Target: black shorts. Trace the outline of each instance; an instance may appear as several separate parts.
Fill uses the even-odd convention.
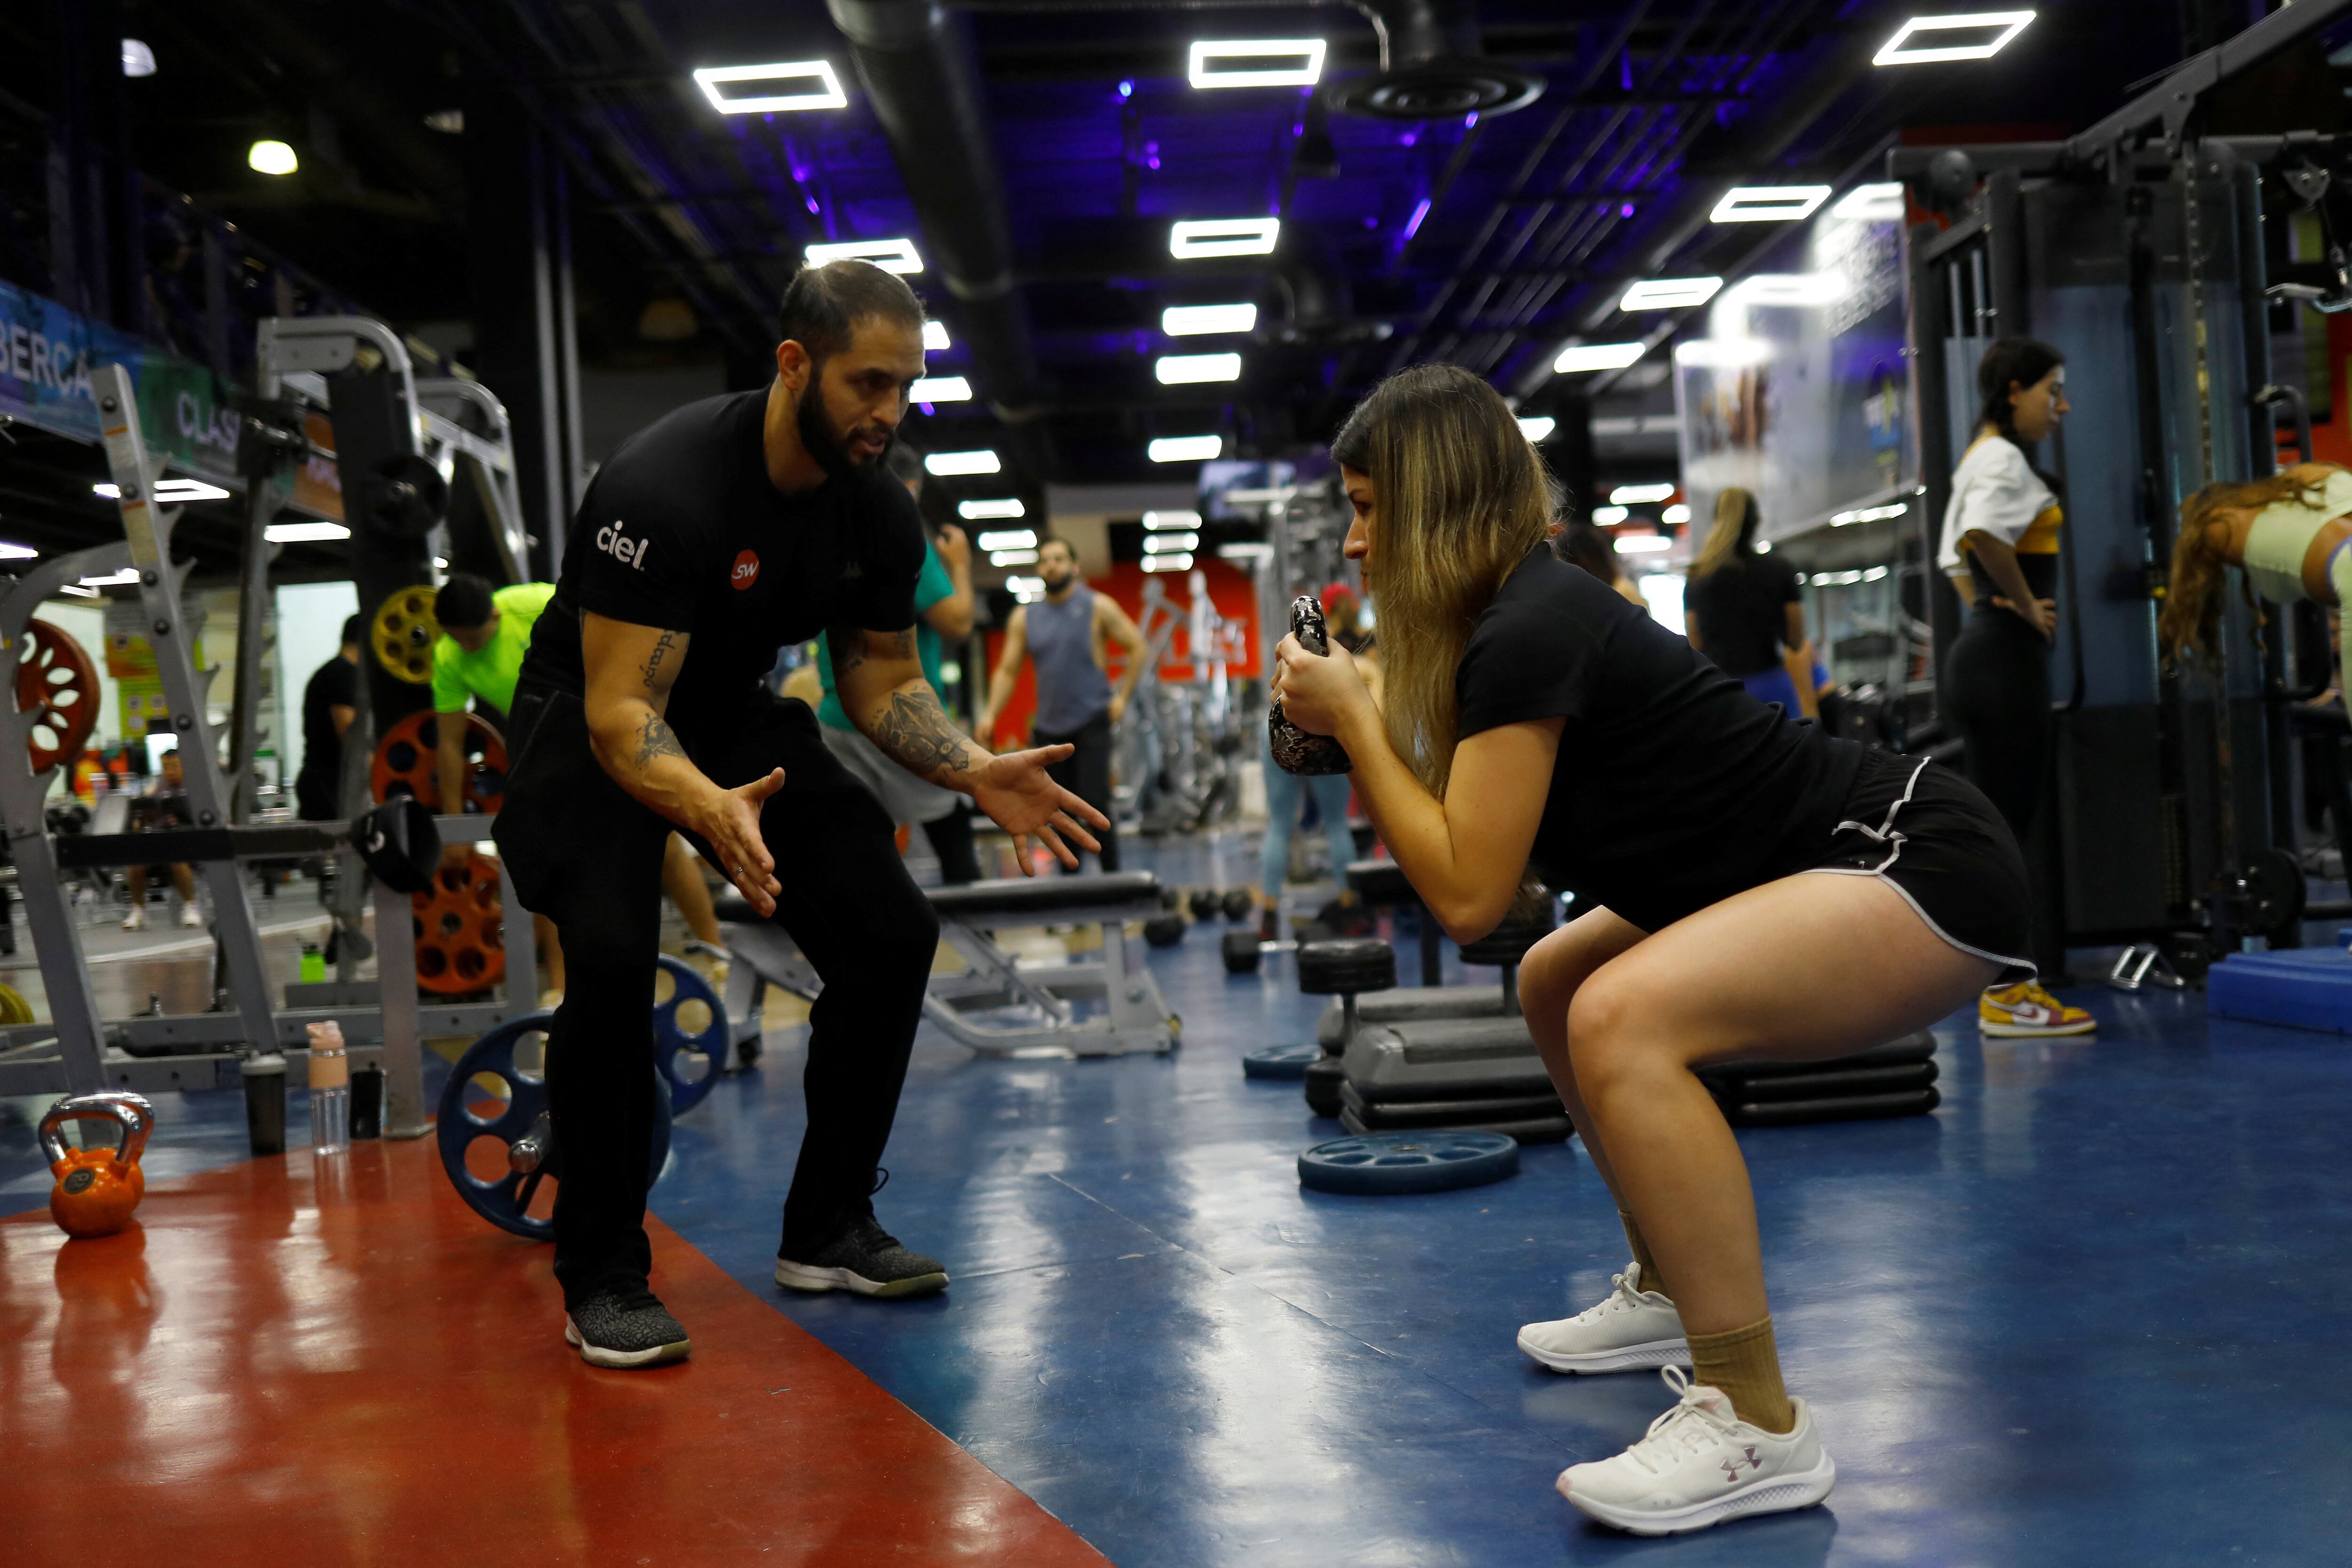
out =
[[[1794,871],[1874,876],[1893,886],[1937,936],[1958,950],[2002,965],[2001,983],[2032,977],[2036,968],[2028,957],[2031,898],[2025,868],[2013,835],[1985,796],[1959,774],[1930,760],[1874,750],[1866,755],[1833,834],[1822,852]]]

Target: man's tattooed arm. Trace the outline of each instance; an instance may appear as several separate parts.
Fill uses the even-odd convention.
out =
[[[928,684],[892,691],[887,706],[867,733],[880,749],[917,776],[942,784],[951,784],[982,759],[972,742],[951,724]]]
[[[636,768],[641,773],[649,768],[656,759],[666,757],[686,758],[686,754],[676,735],[661,716],[647,711],[643,716],[636,733],[634,760]]]
[[[642,667],[643,687],[649,692],[667,691],[676,678],[677,669],[673,665],[665,679],[664,667],[675,652],[679,634],[674,631],[663,630]]]

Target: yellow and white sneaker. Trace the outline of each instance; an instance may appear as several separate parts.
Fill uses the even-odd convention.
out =
[[[2072,1036],[2095,1031],[2096,1019],[2084,1009],[2067,1006],[2036,982],[2027,981],[1982,992],[1979,1002],[1979,1031],[1984,1036],[2033,1038]]]

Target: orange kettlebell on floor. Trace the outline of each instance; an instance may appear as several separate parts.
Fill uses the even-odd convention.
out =
[[[154,1108],[144,1097],[123,1091],[110,1091],[64,1098],[50,1108],[38,1125],[38,1140],[56,1180],[48,1203],[54,1221],[71,1238],[94,1238],[115,1234],[127,1225],[144,1194],[144,1174],[138,1162],[155,1123]],[[112,1122],[122,1129],[119,1147],[68,1149],[60,1133],[64,1123],[72,1120]]]

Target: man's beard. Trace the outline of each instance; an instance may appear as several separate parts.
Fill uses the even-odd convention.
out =
[[[1073,568],[1057,573],[1041,572],[1041,580],[1048,591],[1057,593],[1071,583],[1077,575]]]
[[[822,369],[820,365],[798,401],[795,421],[803,447],[830,477],[844,477],[870,468],[887,454],[888,442],[869,462],[860,463],[851,458],[847,451],[850,434],[835,432],[825,417],[818,381]]]

